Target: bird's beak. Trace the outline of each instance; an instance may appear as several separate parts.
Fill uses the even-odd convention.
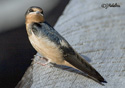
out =
[[[43,17],[43,14],[39,11],[34,12],[37,14],[41,14]]]
[[[43,16],[42,12],[41,14],[40,11],[36,11],[34,12],[29,13],[32,14],[37,14],[35,15],[39,14]]]
[[[40,12],[38,11],[34,12],[37,14],[40,14]]]

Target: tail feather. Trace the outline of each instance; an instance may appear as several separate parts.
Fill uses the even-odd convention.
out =
[[[86,73],[90,76],[97,80],[97,81],[107,83],[104,79],[92,66],[86,61],[77,53],[75,54],[77,55],[69,55],[65,57],[67,62],[69,63],[65,63],[65,65],[70,66],[77,69],[82,71]]]

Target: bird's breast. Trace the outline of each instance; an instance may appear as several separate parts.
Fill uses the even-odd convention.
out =
[[[38,52],[48,59],[50,59],[50,61],[55,62],[59,62],[63,60],[62,55],[62,51],[60,50],[58,45],[51,41],[46,37],[40,37],[42,36],[39,37],[34,35],[33,31],[30,37],[29,35],[29,39],[32,45],[37,51]]]

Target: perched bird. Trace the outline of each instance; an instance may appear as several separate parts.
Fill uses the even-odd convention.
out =
[[[30,41],[32,45],[42,56],[48,60],[48,62],[56,63],[56,64],[69,66],[84,72],[95,79],[100,82],[106,82],[102,76],[86,61],[78,54],[64,38],[50,25],[46,22],[43,15],[43,11],[40,7],[32,6],[27,11],[25,15],[26,23],[26,28],[28,35]]]

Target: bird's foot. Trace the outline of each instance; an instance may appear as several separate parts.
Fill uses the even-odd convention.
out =
[[[43,66],[45,66],[49,63],[47,61],[46,63],[34,62]]]
[[[40,55],[36,55],[34,56],[39,58],[40,59],[36,61],[35,59],[34,62],[43,66],[44,66],[48,65],[49,61],[47,58],[39,56]]]

